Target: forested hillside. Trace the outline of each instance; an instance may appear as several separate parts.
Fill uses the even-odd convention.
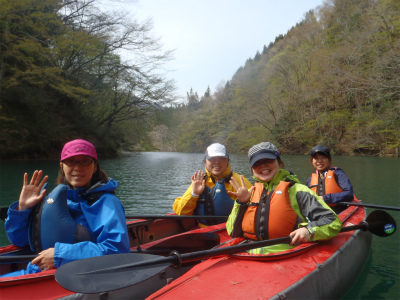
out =
[[[324,144],[331,147],[336,154],[355,155],[399,156],[400,140],[400,0],[327,0],[322,6],[308,13],[301,22],[272,41],[261,41],[267,44],[244,63],[224,86],[220,86],[214,91],[188,91],[187,103],[171,104],[174,99],[174,83],[166,79],[161,66],[173,57],[151,35],[152,23],[138,23],[127,14],[110,10],[99,10],[99,0],[0,0],[0,158],[31,158],[58,157],[62,145],[70,139],[85,138],[96,144],[102,154],[115,155],[118,150],[140,150],[202,152],[212,142],[224,143],[231,153],[245,152],[254,144],[263,141],[273,141],[285,154],[305,154],[316,144]],[[121,56],[122,51],[129,51],[131,61],[124,61]]]
[[[186,105],[165,109],[163,122],[155,127],[152,136],[154,145],[160,149],[193,152],[204,151],[208,144],[217,141],[226,145],[231,152],[245,152],[254,144],[263,141],[273,141],[286,154],[306,154],[316,143],[330,146],[336,154],[361,155],[399,156],[400,138],[400,2],[396,0],[331,0],[324,3],[323,7],[309,12],[301,22],[271,43],[240,67],[229,82],[211,95],[209,89],[200,98],[196,92],[189,91]]]
[[[165,79],[161,66],[171,58],[171,53],[162,49],[157,39],[151,38],[152,23],[138,23],[124,12],[114,12],[110,6],[99,10],[101,1],[93,0],[0,0],[0,158],[31,158],[58,157],[64,143],[75,138],[84,138],[94,142],[101,154],[115,155],[116,150],[140,143],[148,133],[155,111],[173,99],[174,83]],[[129,54],[130,61],[123,61],[120,55],[124,51]]]

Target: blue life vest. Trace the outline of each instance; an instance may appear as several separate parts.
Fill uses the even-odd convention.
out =
[[[31,215],[29,227],[29,243],[32,251],[38,253],[46,249],[54,247],[56,242],[71,244],[84,241],[93,241],[92,237],[87,228],[82,225],[77,223],[71,216],[67,203],[67,186],[63,184],[59,184],[56,188],[37,205]]]
[[[221,178],[216,182],[215,186],[211,189],[206,185],[205,189],[198,199],[194,214],[199,215],[205,215],[228,216],[231,212],[234,204],[234,200],[228,196],[225,186],[226,178]],[[225,222],[220,220],[204,220],[200,219],[199,222],[206,225],[213,225]],[[229,180],[231,177],[229,175]]]

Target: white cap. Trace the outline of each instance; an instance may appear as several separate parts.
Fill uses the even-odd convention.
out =
[[[218,143],[214,143],[207,148],[206,154],[206,158],[208,159],[214,157],[223,157],[228,158],[228,153],[227,155],[226,149],[224,145]]]

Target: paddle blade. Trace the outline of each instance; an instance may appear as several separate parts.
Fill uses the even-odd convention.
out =
[[[71,291],[81,293],[100,293],[119,289],[139,283],[160,273],[171,266],[171,262],[166,261],[155,264],[146,264],[145,261],[153,261],[159,257],[154,255],[146,254],[116,254],[114,255],[108,255],[100,257],[95,257],[82,260],[73,261],[62,266],[56,271],[55,276],[56,281],[64,288]],[[108,270],[107,272],[95,272],[98,270],[112,268],[116,265],[126,265],[134,263],[143,263],[143,265],[132,268],[121,268]]]
[[[393,219],[391,215],[384,211],[378,210],[376,210],[372,212],[367,216],[366,221],[368,224],[368,230],[372,233],[379,236],[384,237],[390,236],[391,235],[395,233],[396,229],[396,223],[394,219]]]

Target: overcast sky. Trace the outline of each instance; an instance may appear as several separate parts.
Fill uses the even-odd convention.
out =
[[[268,46],[280,34],[286,34],[289,29],[304,18],[305,13],[322,4],[324,0],[125,0],[124,3],[115,3],[115,6],[119,6],[139,20],[152,19],[154,27],[153,32],[154,36],[160,37],[165,50],[175,49],[173,61],[169,62],[166,66],[170,71],[167,79],[175,79],[178,94],[186,101],[186,94],[191,88],[201,96],[205,93],[208,85],[213,93],[218,85],[230,80],[239,67],[244,65],[248,58],[254,58],[257,51],[262,52],[264,45]]]

